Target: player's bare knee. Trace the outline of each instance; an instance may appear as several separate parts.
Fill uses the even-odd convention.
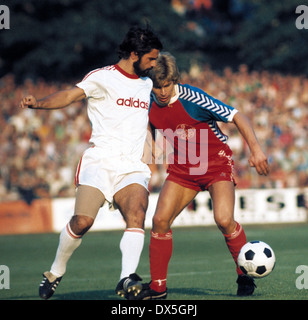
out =
[[[77,235],[84,235],[91,227],[93,225],[94,219],[90,217],[81,215],[75,215],[71,218],[70,222],[70,226],[73,232]]]
[[[127,211],[124,216],[126,221],[127,227],[130,228],[143,228],[144,226],[145,215],[145,211],[141,208],[133,210],[131,210]]]
[[[162,233],[167,233],[169,231],[170,227],[170,223],[169,219],[165,219],[165,218],[158,215],[154,215],[153,220],[153,230],[155,230],[155,232]]]
[[[236,224],[233,218],[225,217],[221,217],[223,218],[215,219],[215,220],[218,227],[221,231],[222,233],[226,234],[230,234],[235,231],[236,225]]]

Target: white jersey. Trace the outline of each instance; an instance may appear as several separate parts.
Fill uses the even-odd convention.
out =
[[[111,65],[88,73],[80,83],[76,84],[79,88],[83,89],[88,99],[88,116],[92,126],[92,134],[89,142],[101,148],[104,156],[110,156],[114,157],[123,156],[128,157],[133,161],[139,161],[142,156],[147,129],[148,117],[148,111],[150,99],[150,93],[152,89],[152,80],[148,78],[140,78],[136,76],[128,74],[117,65]]]
[[[76,187],[80,185],[87,185],[99,189],[104,195],[107,201],[112,203],[114,194],[129,184],[138,183],[147,189],[151,174],[149,167],[141,161],[147,132],[148,116],[148,111],[152,86],[152,80],[148,78],[141,78],[128,74],[117,65],[95,70],[86,75],[84,79],[76,85],[84,91],[88,99],[88,116],[92,126],[92,134],[90,140],[92,146],[83,153],[77,168],[75,180]]]

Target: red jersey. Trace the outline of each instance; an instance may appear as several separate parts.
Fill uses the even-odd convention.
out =
[[[179,84],[175,86],[176,95],[171,100],[168,106],[160,107],[155,101],[154,95],[152,95],[149,111],[149,119],[151,126],[160,131],[173,148],[174,153],[169,156],[169,161],[168,172],[183,173],[195,175],[203,175],[207,172],[213,172],[217,171],[217,167],[221,165],[221,158],[233,165],[232,156],[232,152],[226,143],[228,138],[219,128],[217,121],[231,122],[237,110],[210,96],[200,89],[187,85]],[[190,170],[194,168],[195,172]]]

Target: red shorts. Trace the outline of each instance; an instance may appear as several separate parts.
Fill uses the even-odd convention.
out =
[[[198,191],[203,191],[208,189],[210,185],[216,182],[221,181],[230,181],[236,184],[233,171],[234,167],[234,162],[232,158],[232,154],[231,150],[229,151],[222,150],[218,155],[209,159],[208,164],[207,170],[204,174],[198,175],[194,175],[190,174],[189,167],[184,164],[169,164],[167,171],[168,175],[166,180],[172,181],[184,187]]]

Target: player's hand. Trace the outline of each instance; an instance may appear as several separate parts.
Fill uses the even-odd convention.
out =
[[[36,108],[37,106],[37,101],[35,97],[31,95],[24,97],[20,102],[20,107],[23,108]]]
[[[263,175],[268,175],[269,171],[268,161],[266,156],[262,151],[258,151],[260,152],[252,153],[249,159],[249,163],[251,167],[255,167],[258,174]]]

